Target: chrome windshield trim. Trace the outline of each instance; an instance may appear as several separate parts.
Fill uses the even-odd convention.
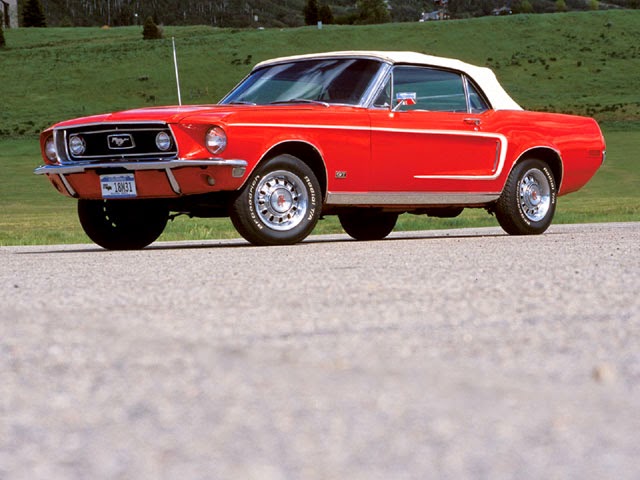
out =
[[[375,94],[378,83],[391,66],[390,61],[379,57],[375,55],[359,54],[351,54],[347,55],[333,54],[323,55],[319,54],[308,58],[288,57],[284,57],[275,61],[269,61],[261,63],[255,66],[248,75],[243,78],[233,89],[218,102],[218,105],[233,105],[233,101],[229,100],[234,97],[237,90],[251,77],[261,70],[268,69],[276,66],[311,61],[316,61],[339,60],[345,61],[352,60],[367,60],[379,63],[378,69],[372,76],[369,83],[356,103],[348,103],[327,101],[327,105],[344,105],[352,107],[368,108],[368,106],[373,100],[372,96]],[[258,104],[263,107],[273,104]],[[317,102],[321,104],[326,102]]]
[[[34,170],[34,174],[67,174],[82,173],[87,170],[104,169],[123,169],[132,171],[147,170],[167,170],[185,167],[208,167],[213,166],[237,168],[238,167],[247,167],[248,161],[237,159],[217,159],[213,158],[204,160],[187,160],[181,159],[152,161],[130,162],[77,162],[73,164],[55,165],[44,165],[39,167]]]
[[[392,65],[383,62],[376,75],[362,97],[361,105],[367,108],[372,108],[375,100],[384,86],[392,69]]]

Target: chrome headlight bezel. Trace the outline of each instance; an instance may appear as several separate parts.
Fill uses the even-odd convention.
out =
[[[224,151],[227,145],[227,136],[225,132],[221,127],[217,126],[213,126],[208,129],[205,138],[205,145],[208,151],[213,154],[218,154]]]
[[[156,147],[162,152],[165,152],[171,149],[173,142],[171,135],[164,131],[161,131],[156,135],[155,140]]]
[[[59,163],[59,158],[57,153],[57,149],[55,143],[54,136],[52,135],[45,140],[44,146],[44,150],[45,156],[50,162],[55,163]]]
[[[79,135],[71,135],[68,140],[68,145],[69,151],[73,156],[77,157],[83,155],[86,151],[86,143],[84,139]]]

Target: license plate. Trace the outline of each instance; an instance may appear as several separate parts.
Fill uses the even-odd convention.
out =
[[[111,198],[129,198],[136,197],[137,193],[134,174],[105,175],[100,175],[100,180],[102,193],[102,197],[106,199]]]

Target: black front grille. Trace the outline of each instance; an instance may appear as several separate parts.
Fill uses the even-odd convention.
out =
[[[177,147],[170,128],[165,124],[156,123],[152,124],[137,123],[133,124],[99,124],[65,129],[63,137],[65,157],[70,161],[104,160],[106,159],[115,160],[119,159],[128,160],[147,158],[160,158],[175,157],[177,153]],[[160,150],[156,144],[156,137],[161,132],[165,132],[172,139],[168,150]],[[75,136],[79,138],[84,142],[85,150],[80,154],[73,154],[71,146]]]

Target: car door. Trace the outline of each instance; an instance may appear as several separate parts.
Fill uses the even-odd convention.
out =
[[[480,191],[474,180],[494,178],[503,160],[506,143],[504,137],[486,130],[492,112],[477,88],[463,74],[446,70],[414,66],[395,66],[383,92],[379,95],[370,111],[372,133],[371,154],[371,192],[419,192],[442,191]],[[397,97],[404,98],[401,105],[397,104]],[[391,98],[396,106],[391,110]]]

